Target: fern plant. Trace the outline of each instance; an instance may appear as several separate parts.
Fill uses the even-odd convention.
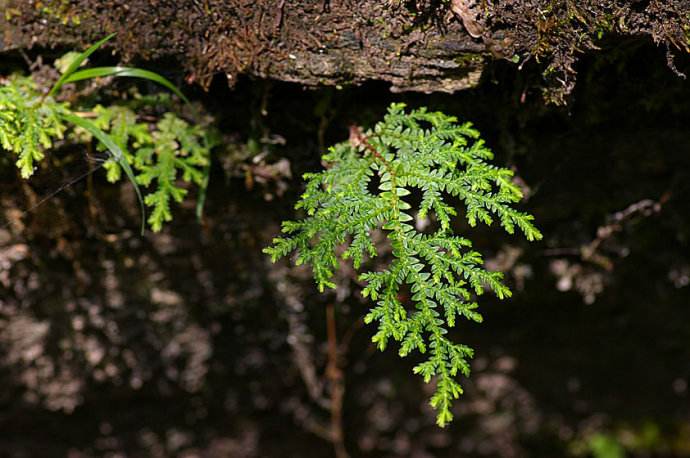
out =
[[[211,150],[217,143],[213,132],[200,125],[191,125],[173,113],[167,112],[154,124],[139,121],[135,112],[127,106],[114,106],[106,107],[99,105],[94,108],[95,117],[92,122],[100,129],[107,132],[123,152],[125,160],[130,164],[137,184],[154,189],[144,197],[144,203],[152,209],[147,221],[154,232],[160,231],[164,223],[172,221],[171,202],[180,203],[188,193],[187,189],[180,185],[179,180],[202,187],[207,176]],[[115,182],[122,178],[122,167],[121,162],[112,157],[104,163],[108,181]],[[88,131],[83,131],[86,140],[91,137]]]
[[[16,164],[23,178],[29,178],[34,172],[36,164],[44,158],[44,151],[52,146],[54,139],[62,139],[67,127],[62,115],[66,114],[69,110],[66,104],[56,102],[51,99],[41,103],[36,85],[30,78],[13,76],[0,89],[0,146],[17,156]]]
[[[490,164],[493,156],[470,123],[457,124],[454,117],[421,109],[405,112],[403,104],[393,104],[382,121],[366,132],[353,128],[350,141],[334,145],[322,159],[328,164],[323,172],[305,174],[306,190],[295,207],[307,213],[302,220],[283,222],[283,237],[274,239],[272,246],[264,250],[275,261],[296,251],[296,264],[310,264],[319,290],[336,287],[332,278],[339,265],[338,257],[352,261],[365,285],[361,293],[375,303],[365,318],[366,323],[377,322],[378,330],[372,339],[382,351],[392,341],[400,342],[399,355],[404,357],[415,351],[425,354],[425,360],[414,367],[414,373],[421,375],[426,383],[436,378],[436,388],[429,404],[437,411],[437,425],[444,426],[452,420],[451,403],[463,392],[456,376],[468,376],[473,349],[450,339],[448,333],[459,317],[478,322],[482,321],[475,298],[487,287],[502,299],[512,294],[502,281],[502,273],[484,270],[481,254],[472,249],[472,241],[453,233],[453,218],[458,214],[451,200],[458,200],[465,205],[465,218],[472,227],[479,222],[489,225],[495,220],[511,235],[517,227],[530,241],[542,238],[530,215],[512,208],[523,196],[512,180],[513,171]],[[366,257],[376,257],[382,248],[372,241],[372,230],[385,230],[392,250],[392,261],[383,271],[370,271],[363,267]],[[433,218],[435,230],[423,231],[416,228],[415,215],[418,221]],[[414,192],[420,199],[415,213],[412,203]],[[409,289],[410,299],[404,300],[403,289]]]
[[[172,220],[171,203],[182,201],[188,191],[179,184],[179,179],[199,186],[201,204],[207,183],[211,149],[216,145],[212,131],[200,125],[191,125],[172,112],[167,112],[155,123],[141,121],[132,109],[122,104],[74,107],[70,103],[58,101],[57,97],[63,85],[100,77],[126,77],[146,79],[168,89],[188,103],[184,95],[169,81],[160,75],[143,69],[118,66],[79,69],[87,58],[115,35],[109,35],[82,53],[71,53],[56,61],[56,66],[63,71],[59,79],[47,93],[43,93],[30,76],[12,75],[0,88],[0,146],[17,156],[16,164],[23,178],[29,178],[48,150],[68,132],[72,138],[84,142],[97,141],[99,149],[110,153],[110,159],[104,163],[108,181],[115,182],[125,175],[133,185],[140,203],[142,212],[142,232],[145,218],[145,205],[153,208],[147,221],[154,231],[159,231],[164,223]],[[140,190],[139,184],[152,189],[145,197]]]

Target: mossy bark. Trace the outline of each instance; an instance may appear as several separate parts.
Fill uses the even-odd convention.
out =
[[[114,45],[124,60],[167,58],[183,67],[187,80],[207,86],[215,74],[225,74],[232,85],[241,74],[298,83],[308,86],[358,84],[371,79],[389,82],[393,91],[452,92],[477,85],[486,60],[505,59],[518,63],[536,62],[551,101],[562,102],[576,82],[574,64],[580,52],[596,48],[604,35],[645,36],[683,54],[690,51],[690,6],[687,0],[644,1],[590,0],[530,0],[511,2],[419,0],[415,1],[349,0],[185,0],[171,1],[149,0],[0,0],[2,9],[0,50],[33,47],[80,47],[110,32],[119,33]]]

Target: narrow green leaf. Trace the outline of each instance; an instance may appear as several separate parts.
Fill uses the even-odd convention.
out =
[[[51,89],[48,95],[53,97],[56,93],[65,83],[68,77],[78,69],[85,60],[105,43],[114,37],[117,34],[112,33],[99,41],[77,56],[71,63],[55,84]]]
[[[99,128],[91,121],[77,116],[70,113],[63,113],[62,116],[66,121],[71,123],[86,130],[103,144],[124,171],[134,188],[140,205],[140,209],[142,217],[141,232],[143,236],[145,228],[145,209],[144,200],[139,187],[136,182],[133,170],[127,161],[122,150],[113,139]]]
[[[209,163],[204,167],[203,172],[203,178],[199,186],[195,212],[196,212],[197,221],[201,222],[203,215],[204,208],[207,195],[207,191],[210,179],[210,160]]]
[[[114,76],[115,77],[127,77],[138,78],[148,80],[160,85],[168,89],[183,100],[186,104],[190,102],[174,84],[160,74],[146,70],[137,68],[118,66],[111,66],[109,67],[97,67],[76,71],[66,78],[63,83],[64,84],[100,77]]]

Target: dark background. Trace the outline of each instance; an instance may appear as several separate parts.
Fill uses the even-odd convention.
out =
[[[139,236],[137,208],[131,188],[106,184],[103,173],[92,174],[26,214],[22,211],[89,167],[79,152],[66,145],[51,156],[35,179],[21,183],[7,157],[1,169],[0,198],[6,224],[0,231],[0,457],[98,456],[333,457],[331,444],[309,431],[315,423],[327,424],[328,413],[310,397],[298,369],[295,342],[320,377],[326,364],[325,304],[336,302],[339,337],[350,340],[343,358],[346,389],[344,412],[346,444],[352,456],[455,457],[459,456],[542,457],[569,456],[690,456],[690,249],[690,148],[688,83],[667,69],[665,51],[630,39],[578,63],[578,85],[566,108],[543,105],[538,68],[492,64],[478,88],[453,95],[391,94],[383,83],[336,89],[306,90],[297,85],[244,79],[231,91],[220,78],[194,98],[216,119],[228,146],[215,157],[204,222],[195,221],[193,201],[176,209],[174,222],[161,233]],[[320,169],[319,149],[347,138],[349,124],[373,125],[393,100],[441,111],[475,122],[501,165],[511,166],[529,191],[521,207],[534,214],[545,240],[530,245],[495,228],[471,229],[457,223],[486,255],[490,267],[505,270],[515,296],[501,302],[487,296],[481,301],[484,324],[460,323],[456,338],[476,349],[472,377],[464,382],[466,393],[456,404],[456,419],[448,429],[438,429],[427,403],[430,391],[411,371],[414,361],[400,359],[393,349],[380,354],[370,343],[373,328],[357,326],[368,306],[347,268],[338,278],[341,295],[319,295],[307,271],[273,264],[260,252],[278,232],[281,220],[295,217],[291,207],[301,192],[300,174]],[[21,64],[19,58],[6,60],[5,69]],[[289,161],[291,176],[280,175]],[[688,71],[687,59],[676,64]]]

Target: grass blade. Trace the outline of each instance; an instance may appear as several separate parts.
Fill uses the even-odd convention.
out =
[[[142,216],[141,232],[143,236],[145,229],[145,208],[143,196],[135,179],[134,173],[130,165],[127,161],[122,150],[110,136],[99,128],[91,121],[69,113],[63,113],[62,117],[67,121],[86,130],[102,143],[124,171],[134,188],[139,202]]]
[[[112,33],[99,41],[77,56],[67,69],[61,76],[52,88],[48,94],[50,97],[54,96],[57,92],[66,82],[67,78],[78,69],[85,60],[105,43],[114,37],[117,34]]]
[[[197,220],[200,224],[202,221],[203,215],[211,173],[211,159],[209,156],[209,160],[203,170],[203,179],[199,186],[196,207],[196,214]],[[217,146],[220,144],[220,137],[217,131],[211,129],[204,137],[204,147],[210,152]]]
[[[207,192],[210,179],[210,170],[211,166],[210,162],[204,167],[203,172],[203,179],[199,187],[196,205],[196,213],[197,221],[200,222],[202,221],[204,208],[207,195]]]
[[[64,81],[64,84],[99,77],[115,76],[116,77],[130,77],[148,80],[160,85],[168,89],[183,100],[186,104],[190,102],[175,85],[167,79],[159,74],[154,72],[137,68],[117,66],[111,66],[109,67],[95,67],[77,71],[68,76]]]

